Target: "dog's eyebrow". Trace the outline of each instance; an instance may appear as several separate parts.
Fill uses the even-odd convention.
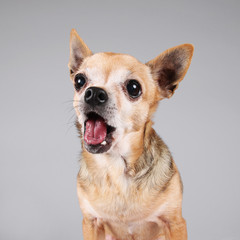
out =
[[[131,74],[132,76],[133,72],[130,70],[129,70],[126,76],[127,79]]]
[[[108,79],[107,82],[108,80],[109,82],[109,78],[111,82],[111,78],[114,82],[122,82],[129,78],[129,77],[132,73],[133,72],[128,69],[124,68],[117,68],[119,69],[114,69],[110,72],[108,77],[105,79]]]
[[[126,78],[130,79],[131,78],[135,78],[133,79],[137,78],[136,79],[142,78],[139,76],[142,76],[138,74],[138,72],[133,69],[131,70],[129,70],[126,76]]]

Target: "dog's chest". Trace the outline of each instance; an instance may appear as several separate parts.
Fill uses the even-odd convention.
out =
[[[133,213],[134,209],[139,207],[139,205],[134,199],[136,198],[131,194],[132,188],[130,181],[124,176],[120,176],[112,182],[111,178],[107,175],[106,179],[103,179],[100,184],[96,183],[91,188],[86,197],[81,200],[83,200],[81,206],[86,211],[94,217],[105,219],[112,219],[119,220]]]
[[[81,208],[85,212],[96,218],[106,219],[119,221],[123,221],[132,219],[133,220],[146,217],[146,212],[142,211],[147,208],[149,209],[148,202],[152,200],[149,199],[149,192],[147,189],[139,190],[138,186],[125,172],[124,164],[120,164],[116,162],[112,165],[111,165],[104,169],[99,170],[99,174],[96,178],[92,178],[92,182],[89,182],[87,190],[80,189],[80,193],[85,191],[85,194],[79,194]]]
[[[92,218],[96,220],[95,228],[101,228],[104,226],[105,232],[108,228],[107,233],[118,238],[119,239],[124,236],[123,240],[124,239],[128,240],[132,239],[132,236],[137,236],[137,239],[144,240],[140,237],[148,233],[150,239],[154,239],[164,226],[164,224],[159,217],[166,209],[165,205],[160,206],[155,213],[147,211],[145,211],[150,209],[152,204],[148,203],[149,208],[145,208],[147,206],[141,203],[136,200],[130,199],[125,199],[116,195],[108,195],[108,199],[103,198],[100,194],[99,201],[94,202],[90,202],[86,199],[84,199],[82,208],[90,214]]]
[[[132,239],[132,235],[137,239],[142,240],[140,236],[144,236],[146,232],[152,232],[153,236],[151,239],[155,239],[154,236],[160,232],[164,225],[165,224],[161,221],[161,217],[168,207],[155,196],[160,192],[151,186],[152,182],[151,178],[143,179],[143,184],[142,185],[135,179],[126,174],[124,163],[116,161],[111,164],[111,162],[106,162],[102,159],[98,159],[101,160],[99,168],[96,169],[94,177],[89,172],[87,168],[83,171],[80,170],[84,176],[79,180],[78,191],[80,205],[85,217],[97,220],[97,228],[104,225],[104,229],[107,228],[114,230],[114,233],[121,238],[124,234],[124,239]]]

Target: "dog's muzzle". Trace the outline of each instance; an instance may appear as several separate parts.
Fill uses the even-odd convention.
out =
[[[107,151],[111,147],[112,139],[113,141],[112,134],[114,132],[115,128],[107,124],[107,122],[104,118],[104,112],[106,108],[108,100],[108,96],[105,90],[101,88],[95,87],[89,87],[86,91],[84,96],[84,100],[86,105],[86,110],[85,114],[87,118],[84,124],[84,141],[85,147],[89,152],[94,153],[102,153]]]

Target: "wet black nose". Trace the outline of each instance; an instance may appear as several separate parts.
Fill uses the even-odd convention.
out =
[[[95,87],[91,87],[86,90],[84,98],[86,103],[92,106],[100,105],[106,103],[108,99],[108,95],[107,94],[102,88]]]

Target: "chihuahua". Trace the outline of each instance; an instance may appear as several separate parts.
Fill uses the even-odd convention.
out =
[[[150,61],[144,64],[129,55],[109,52],[93,53],[79,36],[74,28],[70,36],[70,58],[69,63],[70,77],[75,88],[73,104],[76,111],[77,119],[76,125],[80,134],[82,148],[80,168],[77,178],[77,189],[80,207],[83,214],[83,232],[84,240],[187,240],[186,222],[182,216],[182,181],[178,170],[168,148],[152,127],[153,123],[151,120],[160,100],[171,97],[188,70],[193,54],[193,44],[183,44],[167,50]]]

